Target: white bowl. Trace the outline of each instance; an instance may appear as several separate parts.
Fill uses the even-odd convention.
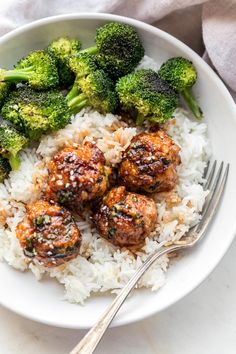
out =
[[[236,229],[236,221],[234,205],[236,198],[236,112],[235,105],[229,93],[223,83],[209,66],[194,52],[181,42],[168,34],[147,24],[128,18],[105,14],[72,14],[43,19],[15,30],[0,39],[0,67],[11,67],[16,61],[31,50],[43,48],[53,39],[61,35],[78,36],[85,47],[92,45],[96,28],[110,21],[115,21],[127,23],[135,27],[140,34],[148,55],[161,62],[172,56],[182,55],[192,60],[198,71],[198,81],[194,89],[204,113],[207,122],[214,155],[218,160],[223,160],[231,164],[228,182],[223,201],[212,225],[206,237],[199,246],[189,252],[168,270],[166,285],[160,291],[140,290],[135,292],[126,302],[113,322],[113,326],[127,324],[145,318],[166,308],[185,296],[202,282],[217,265],[229,247],[234,237]],[[19,314],[34,320],[51,325],[70,328],[89,328],[112,300],[112,296],[91,297],[83,307],[63,301],[63,288],[53,280],[45,280],[38,283],[31,273],[22,273],[11,268],[5,264],[0,263],[0,278],[2,282],[0,293],[0,303],[4,306]]]

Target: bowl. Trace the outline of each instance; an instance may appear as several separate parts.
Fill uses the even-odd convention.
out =
[[[156,293],[146,289],[135,291],[123,306],[113,322],[113,327],[138,321],[165,309],[179,300],[189,293],[203,281],[217,265],[229,247],[234,237],[236,229],[236,219],[232,201],[236,200],[236,138],[236,111],[234,102],[226,88],[214,71],[194,52],[184,44],[172,36],[156,28],[133,19],[113,15],[84,13],[85,14],[72,14],[46,18],[32,23],[17,29],[4,36],[0,39],[0,67],[10,67],[19,59],[31,50],[43,48],[53,39],[61,35],[78,36],[85,47],[92,45],[96,28],[108,22],[116,21],[134,26],[140,35],[148,55],[159,62],[164,62],[168,57],[181,55],[192,60],[198,71],[198,81],[194,88],[194,92],[199,101],[208,125],[209,135],[212,146],[213,154],[219,161],[223,160],[231,164],[228,182],[222,202],[217,214],[204,240],[195,248],[188,252],[169,269],[165,286]],[[0,276],[2,283],[0,294],[0,303],[11,310],[30,319],[47,324],[67,328],[87,328],[93,325],[98,317],[112,301],[112,295],[100,295],[87,300],[84,306],[69,303],[63,300],[63,288],[52,279],[48,279],[38,282],[30,272],[22,273],[13,269],[4,263],[0,263]]]

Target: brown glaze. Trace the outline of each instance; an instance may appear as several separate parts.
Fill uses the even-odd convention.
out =
[[[154,230],[157,220],[157,209],[154,201],[150,198],[139,194],[127,192],[124,186],[113,189],[107,193],[93,218],[95,224],[101,236],[105,238],[115,245],[121,247],[125,246],[130,247],[143,244],[147,236]]]
[[[56,201],[76,211],[80,210],[88,201],[94,200],[102,196],[108,188],[108,179],[111,172],[110,168],[105,165],[105,157],[99,148],[94,144],[90,142],[86,142],[84,145],[76,147],[67,147],[56,154],[49,164],[49,171],[48,184],[45,193],[47,199],[50,200]]]
[[[46,201],[40,200],[31,205],[28,205],[26,215],[23,221],[17,225],[16,234],[24,253],[27,257],[34,258],[41,262],[44,266],[49,267],[58,266],[74,258],[78,255],[81,241],[81,237],[80,232],[75,223],[70,212],[64,208],[58,205],[49,203]]]
[[[129,190],[136,191],[141,191],[149,193],[165,191],[168,191],[174,188],[178,180],[176,171],[176,167],[181,162],[179,154],[180,148],[163,130],[151,133],[141,133],[133,138],[130,145],[123,154],[123,158],[119,168],[119,177],[122,185],[125,185]]]

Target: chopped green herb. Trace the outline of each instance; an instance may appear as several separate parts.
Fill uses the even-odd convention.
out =
[[[45,224],[49,224],[51,221],[51,216],[47,215],[45,215],[44,218],[44,222]]]
[[[39,216],[33,219],[33,224],[36,226],[42,225],[44,221],[44,217],[43,216]]]
[[[107,177],[107,175],[105,166],[102,166],[102,175],[106,177]]]
[[[51,221],[51,216],[47,215],[42,215],[40,216],[39,216],[33,219],[33,225],[36,226],[42,226],[46,224],[49,224]]]
[[[112,239],[115,235],[117,230],[115,229],[117,228],[112,227],[114,228],[110,228],[108,232],[108,239]]]

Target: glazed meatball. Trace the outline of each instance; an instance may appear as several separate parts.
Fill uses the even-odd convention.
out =
[[[119,167],[119,177],[122,184],[132,191],[141,191],[149,193],[157,192],[168,191],[174,188],[178,179],[176,170],[176,166],[180,164],[179,147],[163,130],[151,133],[141,133],[133,138],[130,145],[126,150],[123,155],[122,161]]]
[[[113,188],[103,199],[101,204],[93,217],[94,222],[101,236],[105,238],[115,245],[122,247],[141,246],[144,242],[146,237],[154,230],[157,219],[157,210],[154,200],[143,195],[127,192],[124,186],[121,187]]]
[[[64,208],[58,205],[49,203],[43,200],[39,200],[33,204],[27,206],[27,212],[24,220],[17,225],[16,234],[25,255],[28,257],[36,259],[43,265],[47,267],[51,267],[58,266],[74,258],[78,255],[81,241],[81,237],[80,232],[75,223],[70,212]]]
[[[105,158],[103,154],[97,146],[90,142],[86,142],[84,145],[75,147],[66,147],[55,155],[49,164],[49,171],[48,184],[45,193],[47,199],[51,201],[53,200],[70,208],[78,211],[82,209],[87,202],[94,200],[102,196],[108,187],[108,181],[111,171],[109,167],[105,166]]]

